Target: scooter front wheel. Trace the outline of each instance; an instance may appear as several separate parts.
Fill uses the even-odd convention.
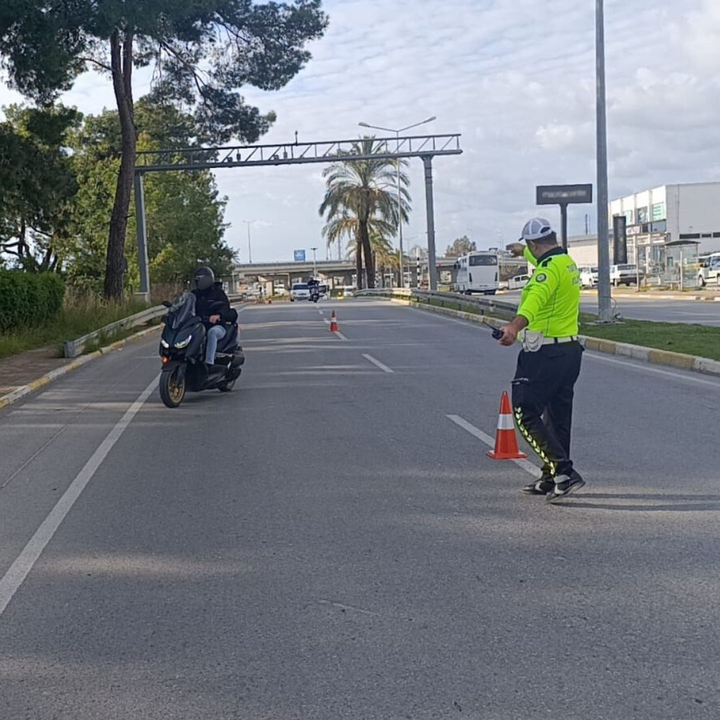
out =
[[[165,370],[161,374],[159,388],[161,398],[166,407],[173,409],[179,407],[185,397],[186,389],[185,375],[182,366],[178,365],[171,369]]]

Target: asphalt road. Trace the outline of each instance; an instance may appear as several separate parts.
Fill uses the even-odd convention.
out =
[[[153,385],[158,369],[154,338],[131,346],[57,382],[43,393],[0,415],[0,717],[4,720],[393,720],[561,718],[565,720],[716,720],[720,715],[720,626],[718,622],[720,515],[719,384],[714,379],[587,354],[577,395],[575,459],[590,485],[559,508],[518,494],[528,469],[487,459],[483,437],[494,435],[500,392],[508,387],[515,352],[500,348],[477,326],[382,302],[356,301],[317,307],[305,304],[250,308],[240,315],[248,361],[236,392],[196,394],[175,412],[161,406]],[[324,320],[337,308],[344,340],[331,334]]]

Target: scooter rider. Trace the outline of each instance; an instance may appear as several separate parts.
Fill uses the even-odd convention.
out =
[[[313,278],[307,282],[310,294],[310,300],[317,302],[320,297],[320,285],[319,280]]]
[[[214,365],[218,344],[226,335],[226,329],[223,323],[230,323],[235,321],[236,316],[230,305],[229,299],[222,289],[222,283],[216,282],[213,270],[208,267],[201,267],[196,272],[194,276],[195,289],[191,292],[196,296],[196,315],[202,319],[207,331],[207,337],[205,361],[208,365]]]

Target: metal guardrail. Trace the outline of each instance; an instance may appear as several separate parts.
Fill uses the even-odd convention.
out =
[[[149,322],[167,313],[167,309],[162,306],[157,306],[115,322],[72,341],[66,341],[64,344],[64,356],[67,358],[76,358],[82,354],[87,344],[103,335],[108,335],[119,330],[136,327]]]
[[[511,302],[496,300],[494,296],[473,297],[455,293],[437,292],[403,289],[381,289],[363,290],[354,294],[358,297],[385,297],[409,300],[423,304],[431,304],[452,309],[471,312],[478,314],[486,314],[501,317],[505,316],[511,318],[515,316],[518,305]]]
[[[80,356],[88,343],[104,335],[109,335],[119,330],[136,327],[143,324],[146,324],[159,317],[164,316],[167,312],[167,308],[163,306],[157,306],[120,320],[94,331],[75,340],[64,342],[64,357],[69,358],[75,358]],[[239,295],[230,295],[229,299],[231,303],[239,303],[243,298]]]

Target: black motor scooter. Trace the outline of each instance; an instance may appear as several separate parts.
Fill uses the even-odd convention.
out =
[[[320,291],[319,282],[316,280],[310,280],[308,284],[310,294],[309,299],[312,302],[317,303],[320,299]]]
[[[196,392],[212,389],[227,392],[231,391],[240,373],[245,359],[242,349],[238,344],[238,328],[236,322],[225,324],[226,335],[219,343],[214,366],[204,362],[207,334],[203,319],[195,314],[195,294],[189,293],[181,297],[175,304],[163,303],[170,310],[164,319],[165,327],[161,336],[160,351],[162,370],[159,387],[161,399],[168,408],[176,408],[181,404],[187,391]]]

